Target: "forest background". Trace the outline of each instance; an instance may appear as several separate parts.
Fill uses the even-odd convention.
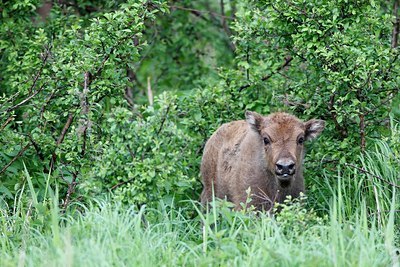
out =
[[[259,265],[258,259],[277,265],[312,265],[316,262],[331,266],[356,265],[399,265],[400,155],[400,71],[398,42],[400,23],[399,1],[351,1],[347,0],[299,1],[242,0],[156,1],[141,0],[115,1],[63,0],[55,1],[21,0],[0,3],[0,151],[1,265],[58,265],[111,265],[117,263],[147,265],[206,265],[210,264]],[[309,144],[305,164],[307,199],[284,207],[278,217],[231,211],[228,203],[216,201],[209,213],[203,213],[197,202],[201,189],[199,169],[203,146],[209,137],[222,123],[243,118],[246,109],[265,114],[279,110],[293,113],[302,119],[321,118],[328,123],[319,140]],[[142,254],[144,249],[154,252],[153,256]],[[178,256],[168,256],[168,249]]]

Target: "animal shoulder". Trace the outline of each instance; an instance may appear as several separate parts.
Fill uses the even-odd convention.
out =
[[[249,129],[249,127],[245,120],[237,120],[239,121],[234,121],[227,123],[223,124],[218,130],[218,133],[222,139],[223,138],[226,141],[238,139],[239,138],[240,140],[244,134],[245,136]]]

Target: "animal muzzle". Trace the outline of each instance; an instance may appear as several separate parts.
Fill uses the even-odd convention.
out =
[[[296,168],[295,162],[292,159],[288,158],[282,158],[284,159],[279,159],[276,163],[275,168],[275,172],[278,177],[279,180],[290,180],[291,177],[295,174]]]

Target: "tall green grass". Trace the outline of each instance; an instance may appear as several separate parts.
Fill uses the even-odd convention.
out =
[[[294,200],[288,205],[283,205],[279,214],[273,216],[251,212],[234,212],[228,202],[214,201],[208,211],[202,211],[196,202],[188,202],[187,209],[198,214],[192,218],[187,218],[188,211],[161,203],[154,209],[143,207],[139,210],[110,200],[95,200],[87,205],[75,203],[70,211],[64,213],[60,212],[56,185],[47,185],[45,198],[39,199],[32,184],[30,175],[26,172],[26,181],[12,207],[1,205],[0,230],[0,266],[399,266],[399,192],[396,186],[398,182],[398,166],[389,160],[394,152],[384,143],[379,143],[374,151],[361,158],[359,167],[339,170],[335,184],[330,184],[330,195],[327,199],[328,212],[323,216],[312,210],[312,203],[308,203],[307,208],[302,200]]]
[[[283,210],[284,220],[274,219],[266,215],[256,216],[231,211],[228,218],[221,212],[216,213],[218,218],[214,219],[212,213],[205,214],[202,219],[192,220],[183,217],[180,211],[164,207],[166,211],[142,209],[138,211],[124,207],[116,203],[99,202],[87,207],[83,214],[63,217],[57,239],[52,231],[39,231],[34,227],[28,225],[24,231],[12,233],[17,235],[22,234],[22,240],[12,240],[10,235],[8,244],[1,243],[0,266],[177,266],[213,266],[217,265],[250,266],[394,266],[398,265],[394,242],[394,231],[393,216],[382,232],[371,223],[365,208],[361,208],[354,216],[354,221],[341,221],[338,208],[334,203],[328,219],[318,219],[306,211],[299,205],[293,204],[289,210]],[[145,221],[146,213],[156,213],[158,221],[151,223]],[[291,227],[300,224],[302,228]]]

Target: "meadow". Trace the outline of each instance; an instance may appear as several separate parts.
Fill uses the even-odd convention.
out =
[[[73,203],[65,213],[59,209],[57,189],[48,183],[47,197],[39,202],[31,183],[31,176],[26,172],[26,183],[12,207],[1,209],[1,235],[0,266],[7,266],[399,266],[399,195],[395,188],[386,191],[387,183],[396,181],[398,173],[380,157],[391,156],[388,146],[381,142],[376,153],[368,156],[363,162],[371,175],[366,175],[356,169],[346,177],[337,176],[337,184],[331,186],[331,194],[327,197],[326,210],[315,210],[315,203],[311,203],[305,196],[297,200],[288,200],[277,214],[258,213],[252,210],[233,211],[232,204],[215,199],[209,209],[202,209],[196,201],[188,200],[184,208],[175,207],[174,203],[167,204],[160,202],[157,208],[137,208],[108,199],[93,199],[89,204]],[[373,203],[381,209],[372,213],[368,203]],[[21,202],[22,195],[29,195],[30,202]],[[376,179],[378,175],[386,180]]]

